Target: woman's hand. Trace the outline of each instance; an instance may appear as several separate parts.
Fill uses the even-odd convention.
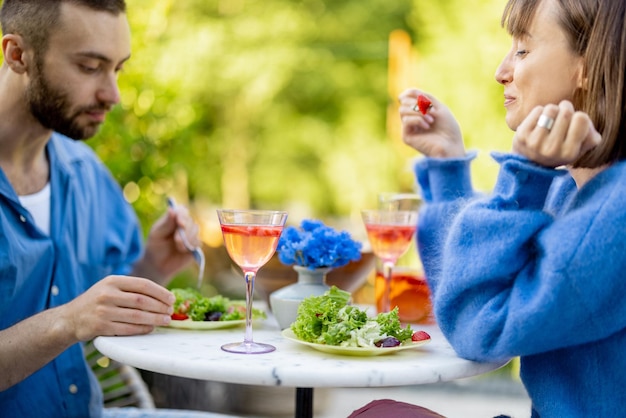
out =
[[[601,136],[596,130],[592,122],[586,113],[574,110],[572,103],[568,101],[562,101],[558,106],[553,104],[535,107],[519,126],[515,134],[513,142],[513,151],[528,158],[538,164],[547,167],[556,167],[571,164],[586,152],[597,146],[601,140]],[[539,119],[542,114],[554,121],[551,127],[538,126]]]
[[[407,89],[399,96],[400,106],[399,110],[402,123],[402,136],[405,143],[426,156],[438,158],[452,158],[463,157],[465,153],[461,132],[458,123],[448,108],[432,96],[428,95],[417,89]],[[425,115],[419,112],[415,107],[419,94],[425,95],[432,102],[432,106]]]

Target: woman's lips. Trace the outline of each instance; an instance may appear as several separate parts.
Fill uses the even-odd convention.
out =
[[[504,106],[507,107],[515,101],[515,97],[507,95],[505,95],[504,98]]]

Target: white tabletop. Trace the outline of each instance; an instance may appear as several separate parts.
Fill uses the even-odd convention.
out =
[[[223,330],[211,330],[199,331],[158,328],[149,335],[121,337],[98,337],[94,344],[101,353],[115,360],[138,368],[169,375],[229,383],[256,385],[312,388],[317,387],[370,387],[411,385],[453,380],[485,373],[503,366],[507,362],[491,363],[478,363],[459,358],[435,326],[411,326],[416,330],[426,330],[431,336],[431,341],[419,348],[376,357],[354,357],[322,353],[311,348],[283,338],[273,318],[255,324],[253,334],[254,341],[272,344],[277,348],[275,352],[249,355],[229,353],[219,349],[222,344],[242,341],[245,329],[241,327]]]

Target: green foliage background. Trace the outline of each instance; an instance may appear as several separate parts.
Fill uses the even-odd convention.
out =
[[[133,34],[133,55],[119,79],[123,102],[112,113],[98,135],[88,142],[109,166],[147,229],[165,208],[165,195],[172,195],[188,204],[199,218],[212,218],[216,206],[288,209],[293,224],[305,217],[354,219],[360,209],[374,205],[378,191],[408,191],[414,188],[410,162],[418,153],[404,145],[396,133],[400,118],[387,110],[396,99],[388,89],[389,33],[399,29],[409,33],[417,59],[404,88],[416,85],[444,100],[460,120],[468,148],[508,150],[511,134],[504,124],[502,89],[493,79],[494,70],[510,44],[499,22],[504,0],[184,0],[128,0],[128,14]],[[475,185],[483,190],[491,188],[497,168],[483,152],[474,166]]]

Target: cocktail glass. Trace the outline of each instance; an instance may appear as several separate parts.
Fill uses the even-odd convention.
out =
[[[252,210],[217,210],[219,220],[226,249],[230,257],[243,271],[246,283],[246,327],[244,341],[235,343],[226,344],[221,347],[224,351],[236,353],[249,354],[267,353],[276,350],[273,345],[253,342],[252,329],[252,306],[254,283],[257,271],[268,262],[275,252],[281,234],[287,218],[287,213],[282,211]]]
[[[404,255],[399,258],[394,266],[391,282],[389,286],[389,292],[390,306],[398,306],[400,321],[414,323],[434,323],[430,293],[422,263],[417,248],[417,236],[420,230],[416,230],[408,250]],[[402,192],[386,192],[378,194],[378,209],[395,210],[419,210],[423,202],[421,195],[416,193]],[[382,262],[377,261],[375,280],[375,297],[377,309],[381,313],[382,298],[387,286],[383,275]]]
[[[375,255],[382,261],[383,273],[385,281],[385,287],[382,299],[382,312],[389,312],[391,308],[390,305],[390,288],[394,266],[399,258],[408,250],[416,230],[418,216],[418,212],[414,210],[362,210],[362,217],[366,230],[370,244]]]
[[[402,210],[415,211],[419,210],[422,204],[422,199],[420,195],[415,193],[384,192],[383,192],[378,194],[378,209],[385,210]]]

